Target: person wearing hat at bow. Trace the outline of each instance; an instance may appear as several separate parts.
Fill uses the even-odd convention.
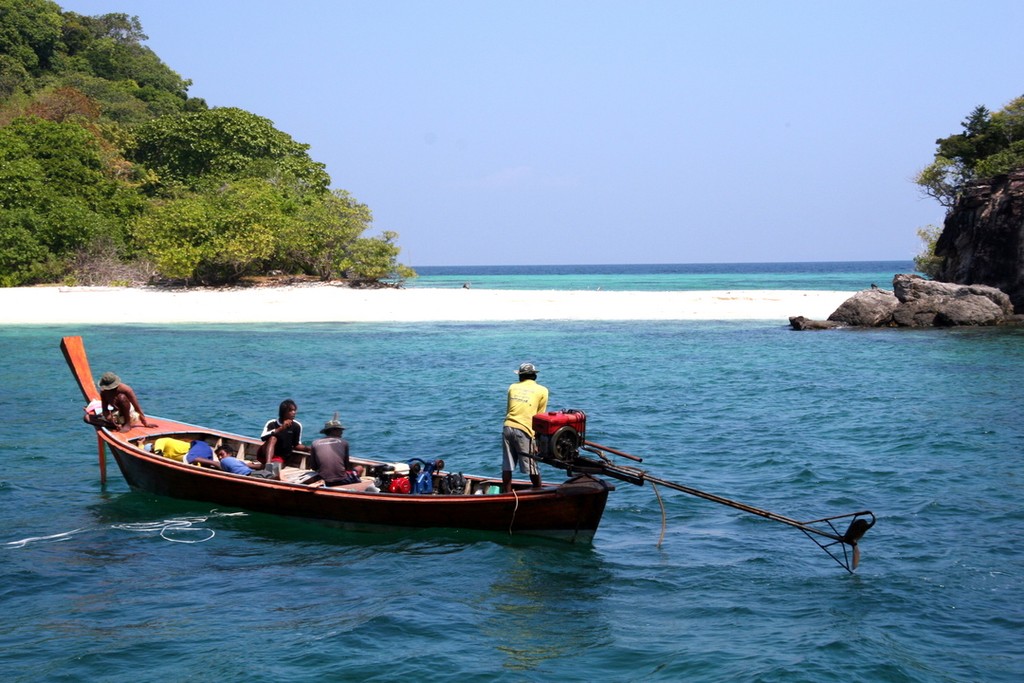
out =
[[[362,467],[358,466],[352,467],[349,456],[349,444],[342,436],[344,427],[338,418],[338,413],[335,413],[333,419],[326,422],[321,432],[325,437],[315,440],[312,444],[307,465],[321,476],[326,486],[341,486],[361,483]]]
[[[522,363],[517,370],[519,381],[509,386],[507,396],[507,409],[503,429],[502,490],[505,494],[512,490],[512,472],[518,466],[521,473],[528,474],[534,487],[541,487],[541,479],[536,461],[533,457],[536,453],[535,434],[533,428],[533,416],[546,411],[549,393],[547,388],[536,382],[538,370],[532,363]]]
[[[109,427],[113,426],[124,432],[129,431],[137,420],[143,427],[156,427],[148,421],[132,388],[121,381],[115,373],[107,372],[102,375],[98,384],[100,391],[100,397],[98,407],[93,401],[86,409],[85,420],[91,424],[99,426]]]

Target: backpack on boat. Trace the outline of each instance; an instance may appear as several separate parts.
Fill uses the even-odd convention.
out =
[[[411,492],[415,494],[428,494],[433,493],[434,489],[433,484],[433,474],[437,465],[437,460],[428,461],[418,458],[412,458],[407,461],[410,466],[410,477]]]

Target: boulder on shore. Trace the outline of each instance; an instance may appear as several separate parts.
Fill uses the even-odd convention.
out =
[[[893,281],[893,291],[882,290],[875,287],[857,293],[842,304],[824,321],[813,321],[800,316],[790,317],[790,325],[796,330],[819,329],[848,326],[871,327],[986,326],[1021,322],[1021,316],[1015,316],[1013,305],[1008,295],[997,288],[981,285],[965,285],[932,281],[913,274],[897,274]]]

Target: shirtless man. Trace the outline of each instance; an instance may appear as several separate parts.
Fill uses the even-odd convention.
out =
[[[108,427],[112,425],[122,432],[130,431],[134,422],[138,421],[143,427],[155,427],[156,425],[149,422],[145,416],[134,391],[129,385],[122,383],[117,375],[111,371],[102,375],[98,384],[100,392],[101,413],[87,413],[85,420],[91,424]]]

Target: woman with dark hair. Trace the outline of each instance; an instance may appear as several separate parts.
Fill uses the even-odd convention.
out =
[[[310,449],[301,443],[302,431],[302,424],[295,419],[297,411],[297,405],[292,399],[286,399],[279,405],[279,417],[268,421],[264,427],[261,437],[264,443],[257,452],[257,457],[263,464],[278,463],[279,467],[292,466],[299,466],[302,456],[295,456],[295,452],[308,453]]]

